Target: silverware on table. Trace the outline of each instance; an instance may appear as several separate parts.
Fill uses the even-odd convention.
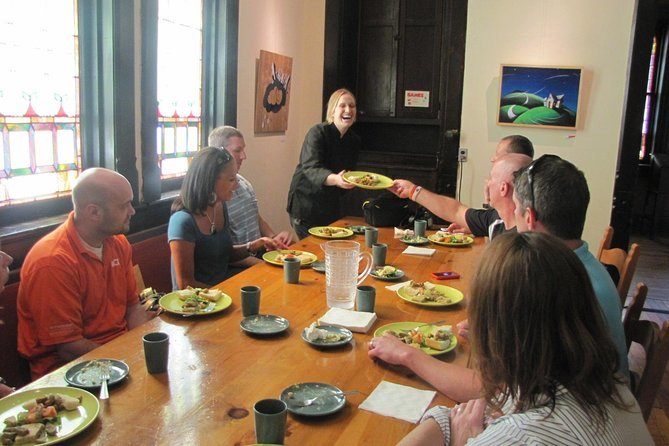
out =
[[[100,400],[104,400],[109,398],[108,389],[108,382],[110,378],[110,373],[108,369],[109,368],[104,368],[101,371],[100,377],[102,382],[99,397]]]
[[[295,402],[295,405],[302,407],[306,407],[311,405],[317,400],[321,398],[332,396],[341,396],[353,394],[361,394],[368,395],[363,392],[355,390],[345,391],[341,392],[329,393],[321,395],[311,398],[300,401]]]

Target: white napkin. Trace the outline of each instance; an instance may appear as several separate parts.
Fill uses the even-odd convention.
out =
[[[409,285],[411,281],[411,280],[403,282],[402,282],[392,285],[386,286],[385,288],[391,291],[395,292],[404,287]]]
[[[325,315],[318,319],[319,325],[330,325],[343,327],[355,332],[367,333],[377,318],[376,313],[361,312],[332,307],[328,310]]]
[[[413,246],[409,246],[401,253],[406,254],[412,254],[417,255],[432,256],[436,251],[435,249],[429,248],[424,248]]]
[[[399,239],[407,237],[413,237],[414,233],[413,230],[409,229],[402,229],[395,227],[394,230],[394,237],[395,239]]]
[[[382,415],[408,421],[415,424],[420,420],[423,414],[436,394],[435,391],[420,390],[412,387],[397,384],[386,381],[381,381],[371,394],[359,405],[359,408]]]

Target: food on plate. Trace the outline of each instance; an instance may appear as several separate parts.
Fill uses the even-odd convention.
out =
[[[451,233],[439,231],[433,235],[433,241],[440,243],[446,243],[457,244],[461,243],[463,244],[468,242],[468,238],[464,234],[456,233]]]
[[[92,360],[85,364],[81,369],[78,379],[79,382],[86,385],[97,386],[101,385],[102,381],[101,377],[104,372],[111,373],[111,361],[107,360]]]
[[[44,443],[48,440],[47,436],[56,436],[60,425],[59,412],[76,410],[81,403],[81,399],[61,394],[49,394],[49,395],[32,400],[22,405],[26,411],[19,412],[16,416],[7,417],[4,421],[5,427],[0,438],[1,445],[14,445],[30,443]]]
[[[396,268],[392,266],[388,265],[375,269],[374,274],[380,277],[388,278],[393,277],[397,274],[397,268]]]
[[[140,292],[140,299],[142,302],[146,300],[147,299],[159,296],[159,294],[154,288],[150,287],[149,287],[147,288],[146,288]]]
[[[380,181],[379,176],[372,174],[365,174],[362,176],[353,176],[349,177],[350,181],[357,184],[368,186],[373,186],[377,185]]]
[[[451,344],[452,328],[449,324],[445,326],[433,326],[427,334],[417,328],[406,331],[399,331],[389,330],[385,332],[393,336],[397,337],[403,342],[416,348],[427,347],[442,351],[447,349]]]
[[[425,237],[417,236],[405,236],[400,240],[406,243],[422,243],[426,242],[427,239]]]
[[[297,258],[303,263],[310,260],[312,258],[309,254],[298,251],[281,251],[279,255],[276,256],[275,261],[279,262],[283,262],[286,258]]]
[[[326,236],[335,236],[340,234],[344,234],[348,231],[342,228],[330,227],[324,227],[319,230],[319,234]]]
[[[335,333],[322,329],[318,328],[315,322],[305,329],[305,336],[308,340],[312,342],[320,340],[324,343],[334,343],[344,339],[345,337],[343,334]]]
[[[447,304],[451,303],[452,299],[439,292],[436,285],[427,281],[423,282],[419,282],[411,281],[410,284],[403,289],[406,294],[415,302],[432,302],[442,304]]]
[[[194,288],[189,286],[185,289],[175,291],[183,302],[181,311],[193,313],[206,310],[210,308],[211,304],[217,302],[224,295],[221,291],[216,289],[200,288]]]

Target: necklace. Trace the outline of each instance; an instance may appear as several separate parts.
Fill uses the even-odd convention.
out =
[[[209,221],[211,225],[210,228],[210,235],[211,235],[215,234],[216,230],[216,227],[215,223],[213,219],[209,217],[209,216],[205,209],[205,215]],[[214,210],[214,219],[215,217],[215,208]]]

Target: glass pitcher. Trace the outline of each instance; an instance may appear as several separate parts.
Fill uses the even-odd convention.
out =
[[[352,241],[330,241],[320,245],[325,254],[326,288],[327,306],[348,309],[352,309],[355,303],[356,287],[365,279],[372,269],[372,255],[368,252],[361,252],[359,243]],[[359,264],[364,257],[368,261],[362,273],[358,274]]]

